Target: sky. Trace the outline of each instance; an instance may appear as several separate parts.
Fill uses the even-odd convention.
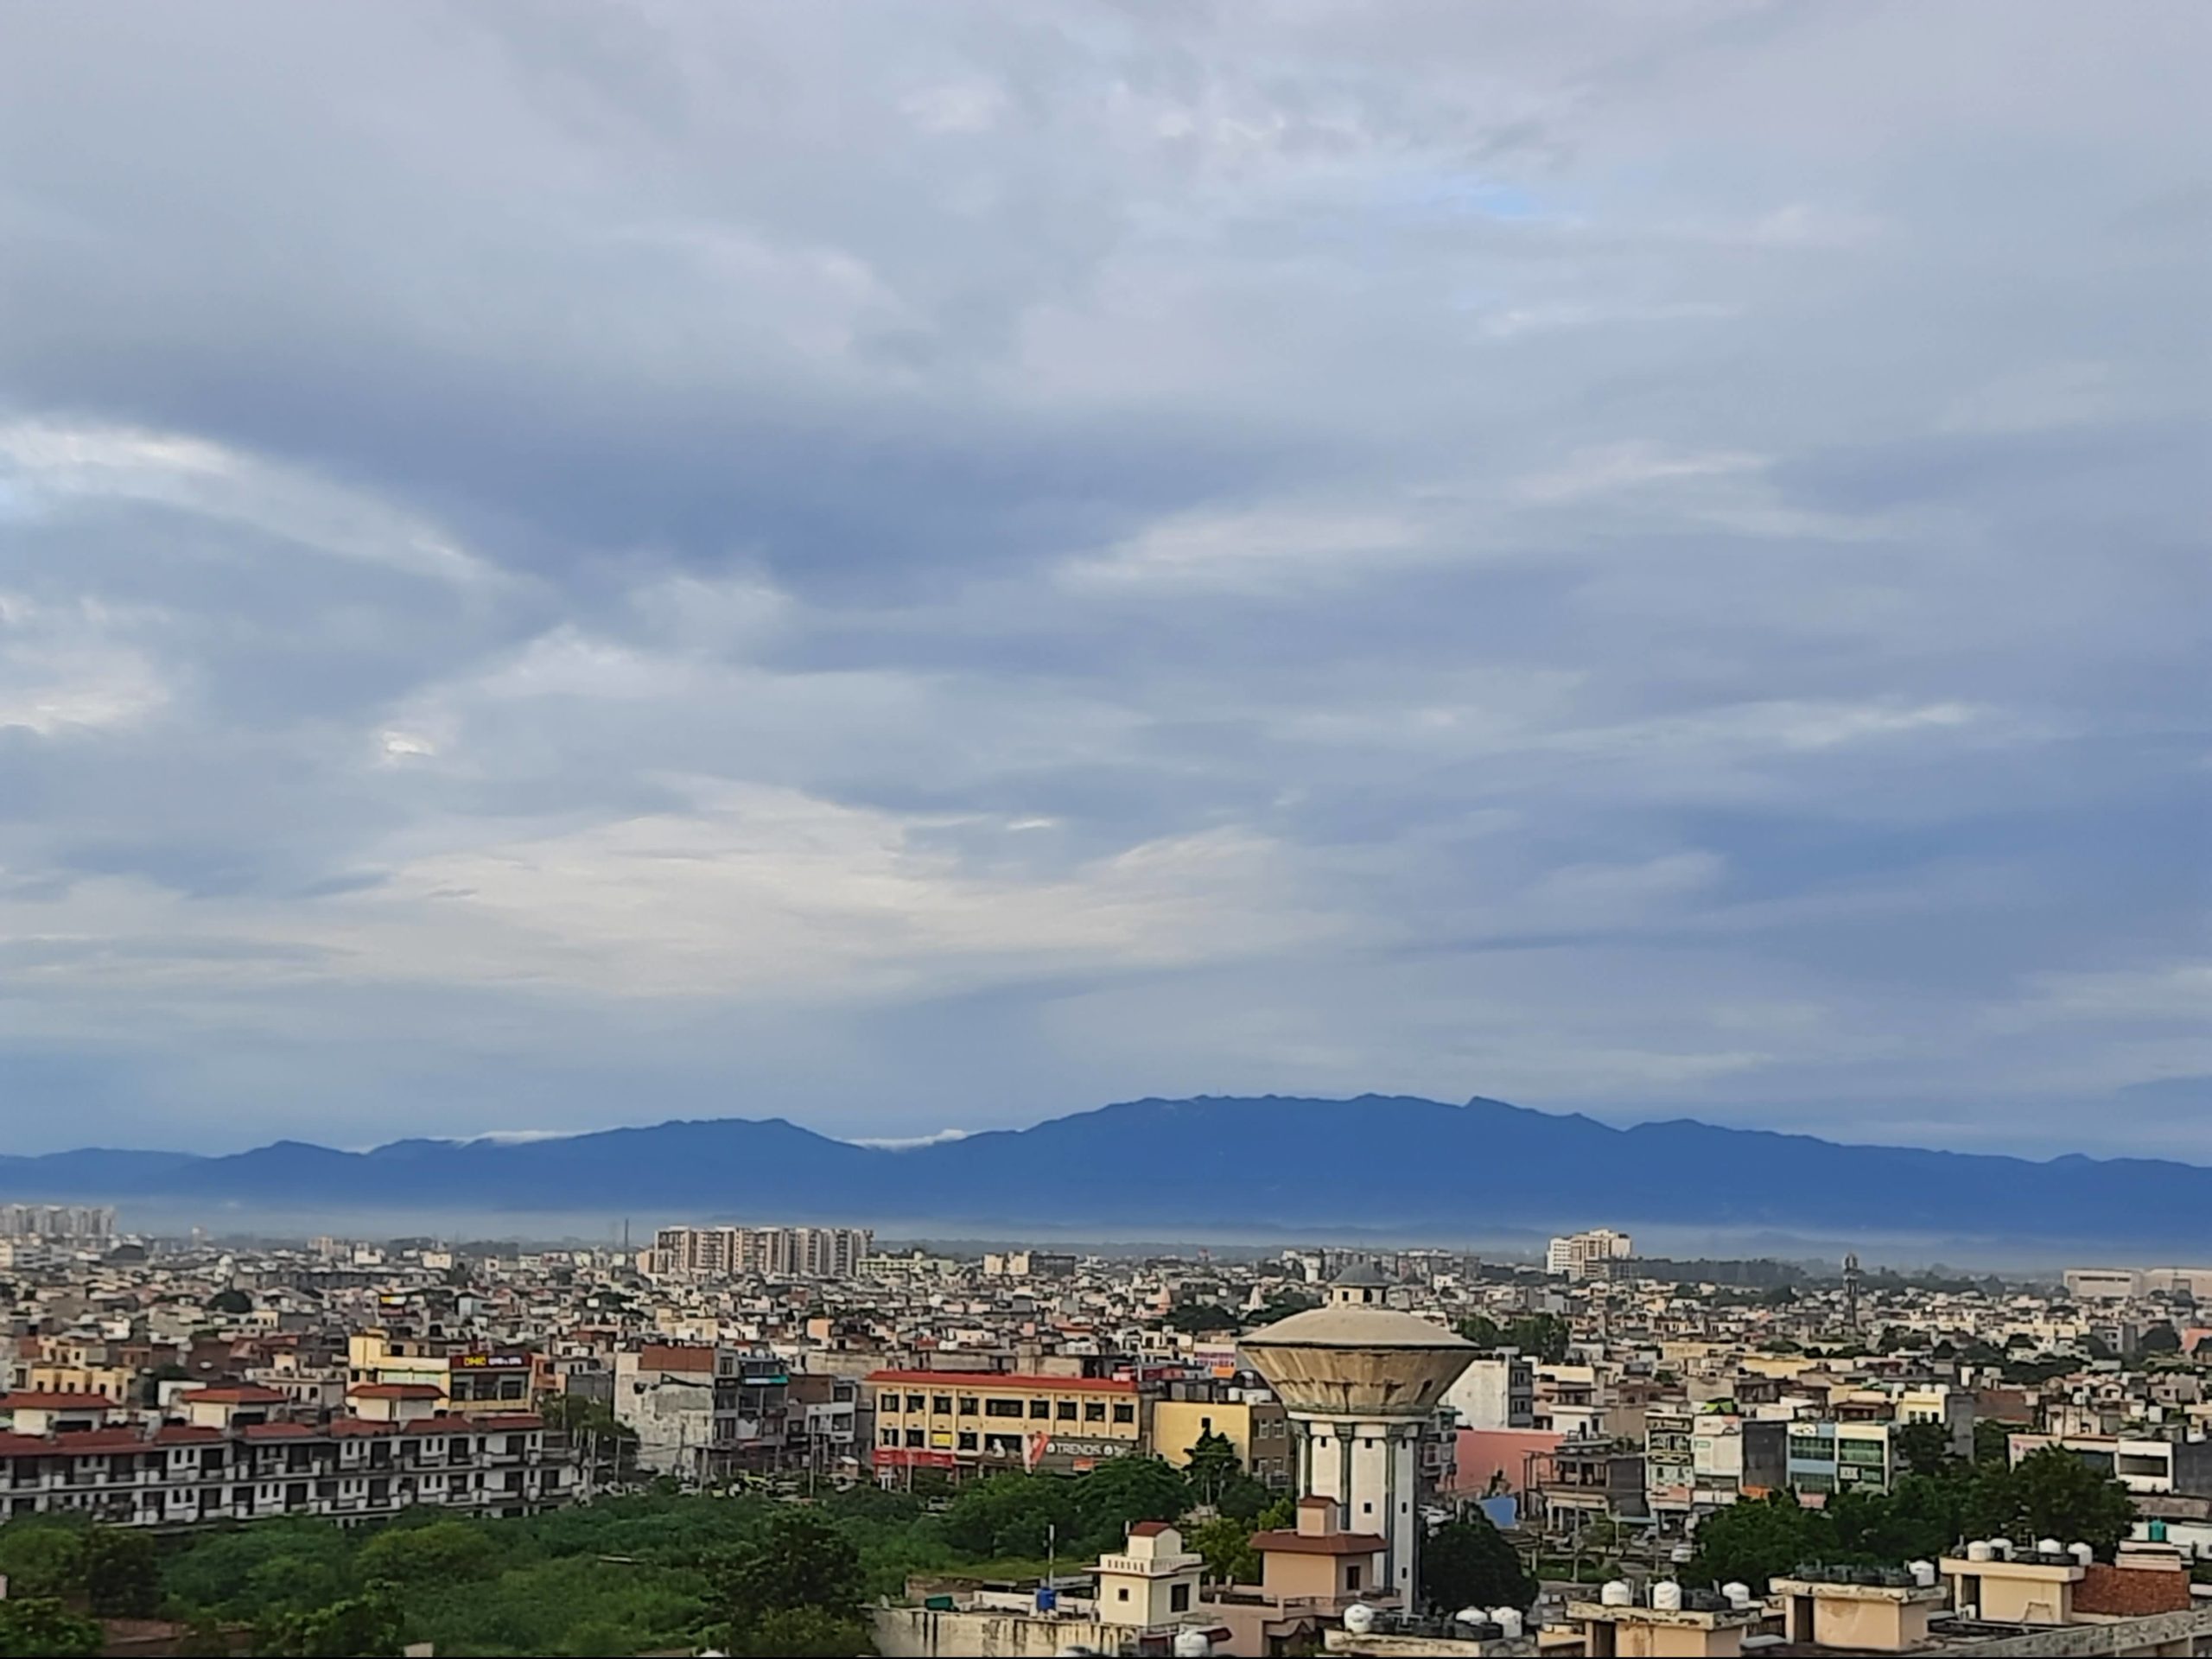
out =
[[[838,1136],[893,1140],[1009,1125],[1143,1095],[1402,1092],[1977,1149],[2212,1157],[2212,129],[2202,111],[2212,12],[2197,4],[226,4],[15,6],[0,31],[0,1150],[532,1133],[708,1116],[784,1116]]]

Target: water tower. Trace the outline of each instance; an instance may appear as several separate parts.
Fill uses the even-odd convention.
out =
[[[1416,1497],[1419,1437],[1442,1395],[1475,1355],[1473,1346],[1442,1325],[1385,1306],[1386,1280],[1371,1265],[1357,1263],[1340,1272],[1330,1285],[1328,1304],[1287,1318],[1242,1338],[1239,1346],[1277,1394],[1290,1418],[1298,1445],[1299,1495],[1331,1498],[1339,1505],[1347,1530],[1380,1535],[1385,1540],[1384,1584],[1408,1610],[1416,1605],[1415,1554],[1421,1527]]]

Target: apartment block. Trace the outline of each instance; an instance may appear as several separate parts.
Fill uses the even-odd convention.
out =
[[[281,1394],[251,1387],[200,1389],[179,1396],[184,1421],[144,1421],[93,1397],[0,1395],[12,1427],[0,1433],[0,1502],[9,1520],[33,1515],[78,1515],[110,1525],[174,1526],[289,1515],[327,1517],[345,1524],[388,1516],[409,1507],[430,1504],[462,1515],[521,1516],[579,1497],[576,1471],[565,1450],[549,1446],[543,1420],[528,1413],[451,1414],[436,1411],[428,1391],[371,1385],[354,1390],[354,1414],[313,1421],[289,1419]]]
[[[657,1279],[714,1280],[745,1275],[841,1280],[855,1276],[873,1249],[873,1230],[840,1227],[726,1226],[659,1229],[647,1256],[648,1271]]]
[[[1551,1239],[1546,1255],[1546,1273],[1575,1281],[1605,1277],[1611,1270],[1611,1263],[1633,1255],[1632,1237],[1605,1228]]]

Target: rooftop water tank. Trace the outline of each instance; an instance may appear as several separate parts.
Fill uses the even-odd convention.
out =
[[[1601,1589],[1600,1605],[1606,1606],[1628,1606],[1635,1605],[1631,1586],[1625,1580],[1615,1580],[1605,1582]]]
[[[1455,1623],[1468,1624],[1478,1624],[1489,1622],[1490,1615],[1485,1610],[1478,1606],[1471,1605],[1461,1609],[1453,1616]]]
[[[1375,1609],[1363,1603],[1356,1603],[1344,1611],[1343,1621],[1344,1630],[1356,1636],[1364,1636],[1372,1633],[1376,1618]]]
[[[1907,1563],[1907,1570],[1910,1573],[1914,1586],[1920,1588],[1932,1587],[1937,1582],[1937,1570],[1932,1562],[1923,1560],[1916,1560]]]
[[[1987,1541],[1975,1540],[1968,1542],[1966,1548],[1966,1559],[1971,1562],[1986,1562],[1994,1559],[1992,1545]]]
[[[2005,1537],[1995,1537],[1988,1541],[1993,1560],[2012,1560],[2014,1547],[2013,1541]]]
[[[1751,1606],[1753,1599],[1747,1584],[1741,1581],[1732,1581],[1721,1586],[1721,1592],[1732,1608],[1740,1609]]]
[[[2093,1548],[2086,1542],[2078,1541],[2067,1546],[2067,1553],[2072,1555],[2077,1563],[2085,1568],[2092,1564],[2094,1559]]]
[[[1173,1642],[1173,1652],[1176,1659],[1205,1659],[1211,1650],[1211,1641],[1204,1630],[1187,1627],[1178,1632]]]
[[[1673,1580],[1661,1580],[1652,1586],[1650,1605],[1655,1611],[1678,1611],[1682,1608],[1682,1588],[1679,1582]]]
[[[1491,1611],[1491,1621],[1498,1626],[1503,1637],[1509,1639],[1519,1638],[1523,1633],[1523,1616],[1518,1609],[1501,1606]]]
[[[2055,1538],[2044,1538],[2037,1541],[2036,1547],[2037,1554],[2046,1555],[2055,1555],[2064,1553],[2061,1541]]]

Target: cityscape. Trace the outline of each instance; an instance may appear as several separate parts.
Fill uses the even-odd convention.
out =
[[[849,1574],[826,1606],[759,1605],[716,1637],[709,1599],[671,1588],[591,1628],[610,1652],[728,1640],[750,1652],[1277,1654],[2176,1653],[2212,1638],[2212,1268],[2083,1266],[2038,1279],[1769,1259],[1676,1261],[1643,1255],[1628,1230],[1593,1226],[1520,1262],[1433,1249],[1271,1248],[1127,1255],[880,1241],[869,1229],[760,1224],[658,1226],[633,1249],[326,1237],[286,1243],[138,1236],[105,1205],[7,1206],[1,1552],[20,1611],[79,1573],[107,1624],[173,1642],[316,1643],[333,1633],[312,1564],[379,1557],[440,1651],[470,1648],[496,1567],[471,1541],[526,1529],[546,1580],[576,1559],[714,1510],[708,1534],[804,1515],[820,1533],[794,1536]],[[250,1536],[270,1539],[245,1577],[225,1554]],[[28,1541],[104,1541],[68,1562]],[[665,1582],[685,1570],[647,1551],[634,1570]]]
[[[2212,1659],[2212,6],[2204,0],[353,0],[0,3],[0,1659]]]

